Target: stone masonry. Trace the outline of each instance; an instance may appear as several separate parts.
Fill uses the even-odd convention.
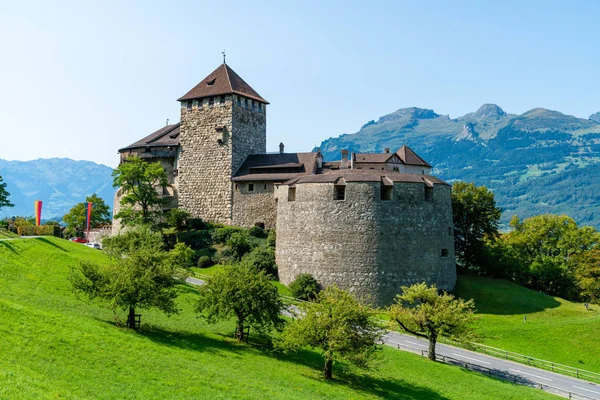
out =
[[[311,183],[297,184],[295,189],[283,184],[275,191],[278,199],[277,216],[277,239],[276,254],[280,280],[287,285],[300,273],[311,273],[324,287],[333,284],[351,291],[368,302],[379,305],[391,304],[402,286],[423,282],[437,285],[438,289],[453,290],[456,280],[450,194],[450,185],[436,184],[427,190],[425,184],[396,182],[393,187],[393,196],[391,200],[380,200],[380,182],[353,182],[345,185],[345,200],[333,200],[334,187],[333,183]],[[290,189],[295,191],[295,201],[288,201]]]
[[[180,206],[196,217],[215,222],[231,224],[232,218],[233,191],[231,177],[249,154],[266,152],[266,108],[254,109],[250,100],[234,95],[226,95],[223,103],[216,101],[211,105],[206,97],[200,103],[194,99],[190,108],[187,102],[182,102],[181,113],[181,135],[180,144],[182,149],[178,163],[179,197]]]

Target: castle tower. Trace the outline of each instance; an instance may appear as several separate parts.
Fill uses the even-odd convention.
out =
[[[195,216],[211,222],[230,224],[232,220],[233,185],[231,178],[249,154],[261,154],[266,152],[266,107],[268,103],[225,63],[224,63],[177,101],[181,101],[180,153],[178,162],[179,202],[180,206]]]

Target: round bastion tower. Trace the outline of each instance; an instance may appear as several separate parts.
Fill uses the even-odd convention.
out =
[[[310,273],[323,286],[334,285],[352,292],[367,302],[381,306],[391,304],[402,286],[423,282],[437,285],[438,289],[453,290],[456,282],[456,275],[451,202],[451,186],[432,176],[400,173],[393,171],[353,170],[333,171],[327,174],[307,176],[287,182],[276,189],[277,207],[277,238],[276,255],[280,279],[286,286],[300,273]]]

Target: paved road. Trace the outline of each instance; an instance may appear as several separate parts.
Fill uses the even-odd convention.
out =
[[[600,399],[600,385],[592,383],[579,379],[531,367],[521,364],[493,357],[444,344],[438,343],[436,347],[437,356],[444,356],[456,359],[470,364],[493,369],[516,375],[526,380],[531,384],[539,384],[552,386],[566,391],[579,394],[591,399]],[[400,349],[414,352],[427,351],[428,347],[428,341],[423,339],[391,331],[388,331],[384,338],[385,344]],[[568,393],[561,393],[566,396]]]
[[[452,346],[438,343],[436,347],[438,358],[443,356],[485,368],[493,369],[523,378],[523,383],[539,387],[539,385],[550,386],[547,390],[568,397],[568,392],[580,395],[580,396],[573,395],[573,399],[589,399],[600,400],[600,385],[578,379],[513,362]],[[417,353],[428,350],[428,341],[420,338],[388,330],[384,338],[384,344],[397,349]],[[186,282],[195,285],[201,285],[205,282],[200,279],[189,277]],[[283,311],[283,315],[292,316],[290,311],[299,311],[292,305],[295,310]],[[561,389],[566,392],[553,391],[551,387]]]

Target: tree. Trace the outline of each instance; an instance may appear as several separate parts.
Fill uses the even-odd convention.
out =
[[[65,229],[65,232],[68,237],[80,236],[86,229],[87,213],[87,203],[92,202],[92,211],[90,219],[90,228],[97,228],[105,224],[110,223],[110,208],[104,201],[104,200],[95,193],[86,197],[85,202],[79,203],[72,207],[68,213],[64,215],[63,220],[67,225]]]
[[[146,162],[138,157],[131,157],[127,159],[113,171],[113,186],[117,188],[120,187],[122,191],[120,202],[121,209],[114,217],[122,220],[123,225],[129,225],[138,223],[149,224],[155,222],[155,215],[162,213],[162,207],[167,205],[168,199],[162,196],[163,191],[168,185],[166,172],[159,162],[151,163]]]
[[[228,266],[207,279],[206,283],[199,288],[199,298],[196,305],[196,312],[200,313],[210,324],[222,320],[228,320],[232,317],[236,317],[236,329],[235,336],[237,340],[241,342],[245,340],[245,328],[250,327],[264,333],[273,328],[281,328],[283,321],[280,314],[283,305],[277,290],[264,271],[257,271],[253,266],[241,264],[242,265]]]
[[[284,351],[295,351],[303,347],[308,346],[319,351],[324,359],[324,379],[331,379],[333,361],[344,360],[350,362],[357,366],[367,368],[377,349],[376,345],[383,335],[383,331],[374,318],[374,311],[358,302],[351,294],[333,286],[319,293],[315,301],[304,303],[300,306],[302,317],[286,325],[277,346]]]
[[[600,304],[600,249],[593,249],[585,252],[577,256],[574,261],[575,265],[575,274],[578,286],[580,289],[580,295],[582,299],[595,303]]]
[[[514,280],[536,290],[566,298],[576,299],[580,295],[575,271],[576,267],[576,258],[582,254],[597,247],[600,242],[600,235],[594,227],[585,226],[580,228],[573,219],[565,215],[544,214],[528,218],[522,221],[515,217],[511,221],[512,231],[502,237],[506,248],[511,250],[519,270]]]
[[[472,335],[471,325],[474,319],[474,300],[465,301],[461,299],[455,299],[453,295],[447,293],[439,294],[435,285],[428,287],[426,283],[422,283],[402,288],[402,295],[398,295],[394,304],[388,309],[391,320],[398,324],[400,328],[409,333],[429,340],[429,349],[428,353],[429,359],[436,361],[435,349],[437,341],[440,336],[446,336],[458,341],[465,341]]]
[[[495,239],[498,235],[498,227],[501,214],[501,209],[496,206],[494,194],[484,186],[477,187],[472,183],[454,182],[452,192],[452,201],[455,247],[457,257],[462,266],[468,270],[479,263],[478,259],[484,249],[484,238]]]
[[[186,273],[185,269],[192,265],[193,251],[181,243],[177,244],[174,249],[169,252],[163,250],[162,236],[158,233],[152,233],[148,227],[140,227],[103,240],[104,251],[110,256],[110,264],[101,265],[88,261],[82,261],[77,268],[72,268],[69,278],[76,293],[82,293],[90,298],[108,301],[110,308],[116,313],[118,309],[128,310],[127,327],[135,329],[136,309],[156,308],[169,315],[178,312],[175,301],[178,294],[176,285],[185,281]]]
[[[266,274],[273,279],[277,279],[277,267],[275,259],[275,253],[273,249],[267,246],[259,246],[244,255],[241,261],[242,264],[246,264],[251,266],[260,271],[265,271]]]
[[[0,174],[0,210],[3,208],[10,207],[14,207],[14,204],[10,203],[9,199],[10,195],[6,189],[7,184],[3,182],[2,176]]]
[[[295,277],[294,281],[291,282],[288,286],[294,297],[301,300],[310,301],[314,300],[321,289],[321,287],[313,276],[307,273],[301,273]]]

